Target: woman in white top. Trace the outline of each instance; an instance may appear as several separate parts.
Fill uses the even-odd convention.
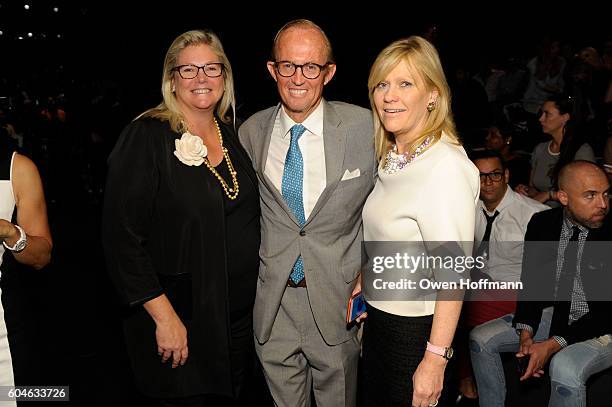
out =
[[[26,157],[12,151],[4,141],[0,140],[0,275],[7,265],[8,256],[13,257],[15,261],[39,269],[45,266],[50,260],[52,242],[47,219],[46,207],[41,180],[36,167],[33,162]],[[0,301],[0,386],[15,386],[13,370],[13,363],[10,351],[7,331],[2,304]],[[0,403],[0,405],[7,407],[17,405],[13,402]],[[25,385],[31,383],[17,383],[17,385]]]
[[[450,108],[450,93],[436,49],[421,37],[414,36],[392,43],[380,53],[371,69],[368,82],[370,101],[374,112],[375,142],[380,163],[377,182],[363,209],[364,241],[458,242],[462,255],[471,255],[475,221],[474,216],[479,193],[479,172],[468,158],[458,139]],[[436,296],[408,301],[377,301],[369,280],[364,273],[363,290],[369,306],[364,328],[363,349],[364,405],[441,406],[448,402],[448,395],[442,393],[446,366],[452,353],[451,346],[462,303],[458,300],[435,301]]]

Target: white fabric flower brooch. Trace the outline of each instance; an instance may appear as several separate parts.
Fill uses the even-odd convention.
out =
[[[204,159],[207,155],[207,148],[200,137],[195,136],[188,132],[185,132],[180,139],[175,139],[175,148],[174,155],[184,164],[190,166],[200,166],[204,161]]]

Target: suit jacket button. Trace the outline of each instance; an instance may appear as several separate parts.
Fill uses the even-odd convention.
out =
[[[303,230],[302,229],[299,233],[300,236],[305,236],[306,234],[307,233]]]

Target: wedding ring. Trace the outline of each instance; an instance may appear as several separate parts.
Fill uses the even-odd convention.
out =
[[[432,403],[429,403],[429,407],[434,407],[438,405],[438,400],[436,400]]]

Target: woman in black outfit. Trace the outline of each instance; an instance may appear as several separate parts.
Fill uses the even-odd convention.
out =
[[[165,406],[227,405],[239,397],[252,365],[253,344],[251,315],[258,272],[258,252],[260,240],[259,203],[255,173],[236,136],[234,111],[235,103],[232,70],[218,37],[210,31],[189,31],[176,38],[166,53],[162,83],[163,100],[157,107],[147,110],[125,128],[110,156],[104,209],[103,238],[108,269],[121,298],[131,308],[123,322],[127,346],[138,387],[145,394]]]

